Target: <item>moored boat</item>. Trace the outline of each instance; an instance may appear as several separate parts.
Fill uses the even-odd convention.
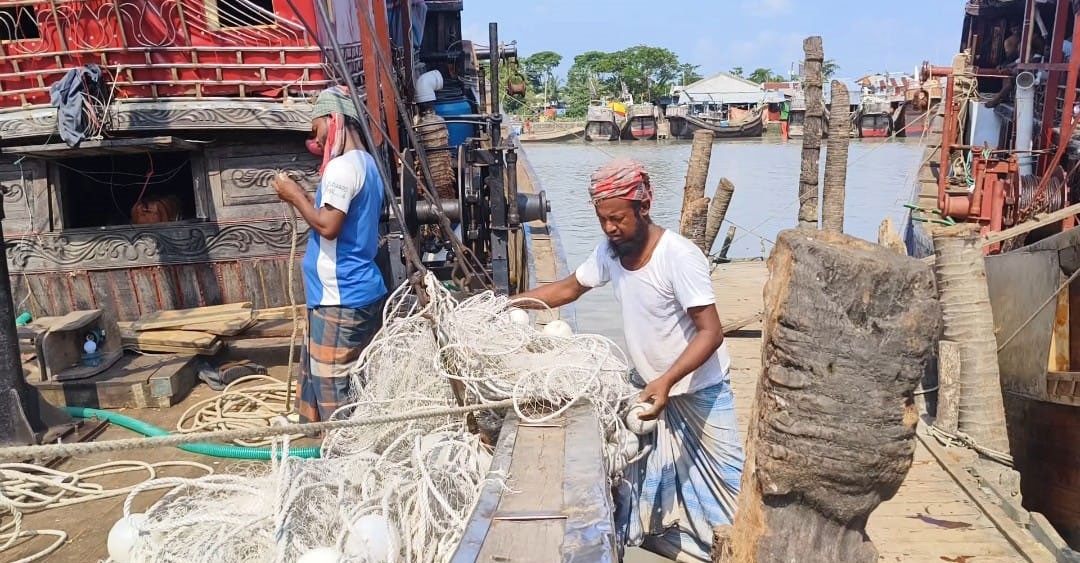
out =
[[[657,134],[657,127],[656,110],[654,105],[650,103],[643,103],[641,104],[634,104],[629,107],[627,111],[627,121],[624,127],[623,138],[641,140],[648,140],[655,139]]]
[[[605,104],[599,102],[595,102],[588,107],[587,114],[587,121],[584,134],[586,141],[611,141],[618,140],[621,132],[619,125],[616,121],[614,109]]]
[[[670,106],[667,112],[667,118],[671,125],[672,136],[682,139],[691,139],[695,131],[703,129],[712,131],[717,138],[760,137],[764,131],[764,106],[758,106],[750,110],[741,110],[737,108],[729,108],[727,115],[714,112],[691,114],[687,106]]]
[[[864,96],[855,118],[855,124],[860,138],[881,138],[891,136],[893,129],[892,120],[889,110],[889,104],[884,100],[871,96]]]

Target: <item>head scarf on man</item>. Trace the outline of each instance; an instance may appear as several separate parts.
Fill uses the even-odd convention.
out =
[[[323,117],[329,117],[328,125],[327,138],[322,152],[323,160],[320,173],[324,170],[329,161],[343,153],[345,141],[345,116],[359,121],[359,112],[344,88],[335,86],[322,91],[317,97],[313,108],[312,119]]]
[[[605,199],[617,198],[631,201],[652,202],[653,192],[648,174],[642,164],[636,161],[624,158],[610,161],[592,173],[589,194],[594,205]]]

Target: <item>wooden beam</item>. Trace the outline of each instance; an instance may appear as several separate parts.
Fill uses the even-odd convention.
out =
[[[1080,202],[1056,211],[1044,214],[1040,214],[1035,216],[1031,219],[1013,227],[996,232],[990,233],[983,237],[983,246],[986,246],[1007,240],[1014,237],[1054,223],[1075,215],[1080,214]]]

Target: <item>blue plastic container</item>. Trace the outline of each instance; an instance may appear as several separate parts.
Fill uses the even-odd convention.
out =
[[[449,120],[456,116],[471,114],[472,110],[470,103],[465,99],[457,99],[459,100],[436,101],[434,108],[437,115]],[[476,136],[476,129],[474,124],[466,123],[448,123],[449,137],[449,142],[450,146],[455,147],[462,145],[467,138]]]

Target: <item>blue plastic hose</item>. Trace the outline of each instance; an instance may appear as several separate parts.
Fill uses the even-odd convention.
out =
[[[96,417],[146,436],[153,437],[168,436],[172,433],[132,417],[109,411],[83,407],[64,407],[65,412],[74,417],[86,419]],[[178,446],[181,450],[191,453],[214,457],[250,460],[271,460],[271,448],[260,448],[215,444],[186,444]],[[302,447],[289,449],[289,457],[310,458],[320,458],[320,447]]]

